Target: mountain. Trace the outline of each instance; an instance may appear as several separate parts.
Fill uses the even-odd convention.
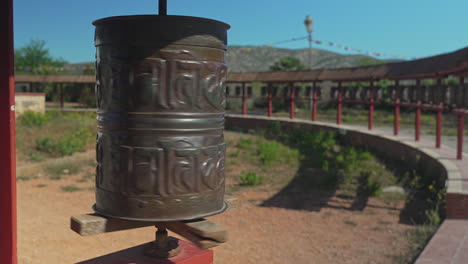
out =
[[[269,71],[269,67],[278,60],[284,57],[290,56],[298,58],[307,68],[309,61],[309,49],[288,49],[263,46],[229,46],[227,52],[226,58],[228,66],[229,72],[260,72]],[[395,62],[395,60],[390,61],[375,59],[375,58],[363,55],[344,55],[324,50],[313,48],[311,52],[311,69],[325,69],[342,68],[380,64],[390,62]]]
[[[227,52],[226,58],[229,72],[262,72],[269,71],[269,67],[275,62],[280,59],[288,56],[297,57],[307,68],[309,59],[309,49],[289,49],[264,46],[229,46]],[[311,52],[311,69],[325,69],[342,68],[382,64],[382,63],[393,62],[398,60],[380,60],[369,56],[361,55],[344,55],[324,50],[313,48]],[[84,62],[82,63],[71,64],[68,66],[75,66],[72,71],[73,74],[82,74],[84,71],[84,67],[94,68],[94,62]]]

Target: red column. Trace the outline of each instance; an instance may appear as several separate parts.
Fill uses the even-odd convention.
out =
[[[395,100],[394,119],[394,135],[397,136],[399,132],[399,124],[400,106],[400,100],[398,97],[398,88],[399,82],[397,79],[395,82]]]
[[[1,218],[0,223],[0,263],[5,264],[17,264],[17,243],[16,202],[16,183],[15,160],[15,124],[14,101],[15,90],[14,89],[14,70],[13,66],[14,62],[13,29],[13,0],[0,1],[0,96],[0,144],[1,148],[0,155],[0,214]]]
[[[441,146],[442,127],[442,119],[443,105],[441,102],[438,106],[437,110],[436,121],[436,148],[440,148]],[[440,89],[441,83],[442,85],[442,80],[440,79],[441,78],[437,79],[437,84]]]
[[[457,158],[458,160],[462,160],[463,158],[463,145],[464,127],[464,114],[461,110],[458,114],[457,118],[458,123],[457,138]]]
[[[293,83],[291,83],[289,84],[290,90],[290,119],[294,119],[295,102],[295,88]]]
[[[312,86],[313,91],[312,100],[312,121],[316,121],[317,117],[317,99],[318,99],[317,95],[317,91],[316,82],[313,82],[313,88]]]
[[[457,138],[457,158],[458,160],[462,160],[463,158],[463,147],[464,127],[464,109],[460,109],[460,112],[459,110],[457,118],[458,123]],[[466,89],[463,87],[464,83],[464,77],[460,77],[460,85],[462,85],[462,89]]]
[[[368,130],[372,130],[373,126],[373,122],[374,106],[374,88],[372,80],[370,83],[369,98],[370,101],[369,101],[368,126]]]
[[[338,89],[337,100],[338,104],[337,105],[337,118],[336,122],[339,126],[341,124],[342,118],[342,91],[341,82],[338,82]]]
[[[63,110],[64,106],[64,88],[62,83],[59,83],[61,84],[57,84],[59,85],[60,99],[60,109]]]
[[[269,82],[267,87],[268,99],[268,117],[272,117],[272,93],[271,88],[272,88],[270,83]]]
[[[242,83],[242,115],[246,115],[247,113],[246,96],[246,90],[245,83]]]
[[[421,101],[419,97],[417,99],[416,113],[415,116],[415,141],[419,141],[420,139],[420,127],[421,109]],[[419,89],[420,84],[420,80],[417,80],[416,83],[416,89]]]

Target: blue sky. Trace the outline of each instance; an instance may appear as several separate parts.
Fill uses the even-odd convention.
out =
[[[468,46],[468,0],[462,0],[343,0],[249,0],[206,0],[202,1],[190,0],[168,0],[168,14],[204,17],[222,21],[231,25],[228,35],[229,45],[264,45],[291,38],[305,36],[306,32],[303,22],[307,14],[314,19],[313,39],[330,41],[358,49],[412,57],[422,57],[448,52]],[[109,16],[143,14],[157,14],[158,0],[80,0],[76,1],[62,0],[14,0],[15,47],[21,47],[33,39],[45,40],[52,55],[73,62],[93,61],[95,52],[93,44],[94,28],[90,23],[94,20]],[[308,44],[306,40],[276,45],[285,48],[306,48]],[[323,45],[314,45],[314,47],[346,54],[354,53]]]

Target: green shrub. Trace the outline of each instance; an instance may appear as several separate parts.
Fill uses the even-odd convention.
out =
[[[49,120],[48,116],[41,113],[34,112],[30,111],[26,111],[18,117],[18,123],[23,126],[37,126],[39,127],[44,125]]]
[[[63,156],[72,154],[76,152],[80,152],[85,150],[86,145],[92,137],[92,133],[88,130],[84,128],[80,128],[79,130],[73,131],[68,132],[56,140],[54,140],[48,137],[40,138],[36,139],[36,149],[43,152],[55,155]]]
[[[382,193],[381,183],[376,179],[372,178],[369,178],[367,185],[368,195],[374,197],[380,195],[380,193]]]
[[[56,146],[58,152],[62,155],[70,155],[76,152],[80,152],[85,151],[85,147],[88,142],[91,137],[92,139],[92,134],[88,129],[81,128],[76,131],[66,133],[57,141]]]
[[[36,148],[39,152],[40,151],[51,154],[54,153],[55,149],[55,145],[52,139],[48,137],[43,137],[45,138],[37,138],[36,141]]]
[[[249,138],[239,138],[238,142],[237,142],[236,146],[241,149],[251,149],[253,145],[253,140]]]
[[[267,142],[263,143],[258,146],[258,152],[260,160],[263,164],[264,165],[269,165],[274,162],[280,160],[281,156],[282,146],[278,143],[274,141],[270,141],[272,142]]]
[[[258,175],[253,171],[250,171],[246,172],[241,172],[240,179],[240,185],[245,186],[249,186],[260,185],[263,181],[263,177],[259,175]]]

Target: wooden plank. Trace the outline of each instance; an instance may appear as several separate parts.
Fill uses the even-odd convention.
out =
[[[145,222],[122,220],[124,219],[109,218],[102,216],[98,214],[87,214],[85,215],[71,216],[71,221],[70,228],[77,233],[83,236],[95,235],[97,234],[125,230],[138,228],[152,226],[156,224],[153,222]]]
[[[195,219],[197,220],[174,222],[170,222],[165,225],[168,229],[172,231],[181,235],[183,235],[178,232],[188,232],[198,236],[204,238],[216,241],[222,243],[227,242],[227,230],[222,226],[216,224],[208,220],[204,219]]]

